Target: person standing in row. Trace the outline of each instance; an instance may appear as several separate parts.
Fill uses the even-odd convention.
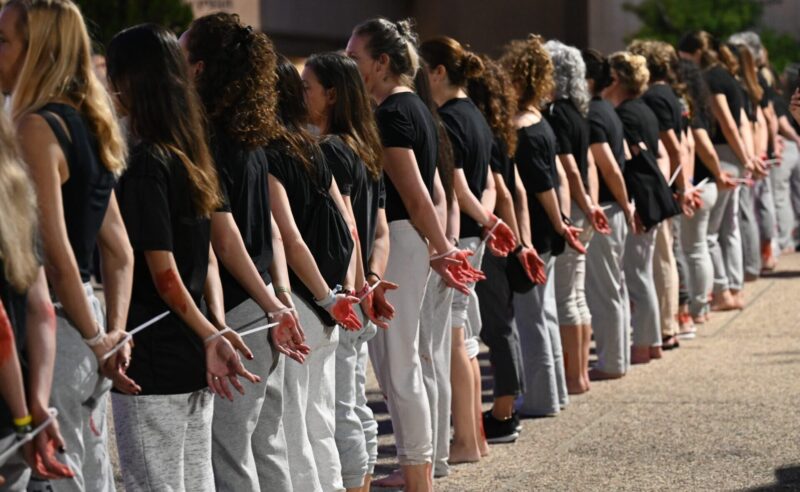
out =
[[[362,301],[362,329],[341,332],[336,350],[336,425],[335,436],[341,464],[343,485],[349,491],[369,490],[371,477],[377,458],[377,423],[370,408],[366,404],[366,370],[368,358],[367,343],[376,334],[377,326],[385,330],[393,314],[393,307],[385,302],[385,298],[367,294],[371,286],[382,280],[389,251],[385,210],[385,191],[382,174],[380,140],[368,96],[355,62],[341,54],[325,53],[312,56],[307,60],[302,75],[311,123],[318,129],[322,139],[320,146],[328,166],[339,188],[348,214],[357,227],[353,233],[358,251],[362,281],[357,279],[355,284],[359,289],[356,294]]]
[[[36,191],[41,236],[48,280],[57,301],[56,321],[57,327],[56,358],[50,404],[60,409],[58,419],[66,445],[65,462],[75,473],[74,478],[37,484],[57,490],[114,490],[114,485],[108,449],[106,420],[107,394],[111,384],[99,370],[133,391],[137,385],[123,374],[130,354],[126,348],[104,362],[102,357],[123,339],[130,296],[133,257],[113,191],[115,178],[124,170],[126,149],[108,94],[91,70],[90,43],[85,24],[77,6],[69,0],[42,1],[7,1],[0,14],[0,28],[9,49],[2,50],[0,81],[3,93],[11,95],[10,107],[24,158]],[[101,254],[106,287],[106,316],[89,282],[92,256],[96,243]]]
[[[325,491],[343,489],[340,462],[335,440],[335,401],[336,351],[339,335],[338,325],[347,330],[358,330],[362,325],[352,307],[359,300],[352,295],[359,260],[352,233],[355,229],[321,149],[307,128],[309,117],[302,79],[293,64],[283,56],[278,56],[276,87],[278,97],[279,133],[266,149],[270,175],[269,182],[272,211],[283,241],[290,273],[290,286],[278,285],[276,292],[289,295],[306,333],[306,342],[312,351],[303,365],[292,360],[286,362],[284,382],[284,421],[288,447],[289,468],[293,490]]]
[[[653,262],[656,228],[627,235],[624,257],[624,271],[631,304],[631,326],[633,331],[630,364],[648,363],[651,358],[660,358],[662,345],[658,308],[658,299],[653,277]],[[645,58],[628,52],[617,52],[609,57],[610,82],[603,92],[603,97],[613,105],[623,125],[624,136],[632,157],[646,151],[655,159],[658,154],[659,142],[657,118],[640,97],[646,89],[649,76]]]
[[[626,375],[630,365],[630,302],[624,275],[624,254],[626,239],[635,225],[634,207],[629,197],[623,174],[626,158],[626,149],[623,126],[611,103],[600,96],[611,80],[609,64],[606,58],[594,50],[583,51],[588,88],[592,98],[589,107],[590,150],[594,159],[599,176],[598,202],[605,211],[609,222],[610,234],[595,236],[587,252],[586,298],[594,320],[593,326],[598,362],[589,375],[592,380],[616,379]]]
[[[521,239],[526,245],[530,240],[544,261],[547,280],[544,284],[537,285],[526,294],[515,294],[514,307],[522,350],[525,384],[525,390],[518,412],[524,416],[556,415],[566,402],[566,386],[555,299],[553,270],[556,256],[564,251],[565,242],[580,252],[586,253],[578,238],[581,229],[572,226],[562,214],[558,193],[559,181],[558,165],[556,161],[556,139],[550,126],[542,116],[542,109],[554,88],[552,63],[540,36],[531,35],[527,39],[514,41],[507,46],[500,62],[508,71],[517,96],[517,113],[514,118],[518,141],[515,157],[521,183],[526,192],[529,217],[528,223],[519,223]],[[562,183],[562,196],[568,196],[567,183]]]
[[[518,174],[513,159],[517,142],[517,135],[513,119],[516,112],[516,96],[509,76],[498,62],[482,55],[483,71],[479,76],[470,78],[467,84],[467,94],[483,115],[492,131],[493,139],[490,160],[490,169],[494,176],[497,198],[496,215],[507,223],[517,240],[513,258],[485,255],[482,267],[488,278],[474,287],[480,300],[481,338],[488,347],[494,382],[494,399],[492,409],[482,413],[484,432],[488,443],[506,443],[515,441],[519,435],[519,417],[514,408],[516,397],[524,392],[522,357],[513,305],[514,288],[507,272],[513,262],[517,262],[523,269],[523,289],[546,281],[543,262],[533,247],[523,241],[519,223],[529,223],[525,189],[517,178]]]
[[[467,95],[465,89],[468,78],[479,75],[483,68],[482,61],[451,38],[443,37],[424,42],[420,48],[431,83],[432,95],[448,134],[454,154],[454,188],[460,209],[459,246],[467,248],[474,253],[470,260],[477,269],[481,264],[487,244],[493,255],[505,257],[517,244],[510,228],[493,214],[496,198],[494,177],[489,168],[493,138],[491,131],[483,116]],[[479,350],[478,340],[481,324],[478,300],[473,285],[469,285],[471,292],[469,297],[456,293],[453,300],[452,315],[453,339],[451,385],[453,389],[453,414],[454,436],[450,451],[450,463],[478,461],[489,450],[482,430],[481,379],[477,358]]]
[[[242,397],[230,401],[218,394],[215,399],[212,452],[216,486],[218,490],[287,489],[289,484],[285,437],[282,423],[284,354],[302,363],[307,352],[292,308],[283,304],[274,293],[270,271],[275,271],[280,283],[286,284],[287,275],[283,252],[274,255],[273,223],[270,211],[267,161],[262,147],[277,134],[275,78],[276,54],[267,36],[241,24],[236,15],[220,13],[195,19],[180,40],[209,120],[210,146],[223,195],[223,206],[211,216],[211,241],[219,263],[227,323],[239,332],[272,322],[279,324],[266,332],[257,332],[247,339],[256,359],[244,362],[246,368],[263,379]]]
[[[383,159],[387,194],[386,213],[390,231],[390,254],[385,275],[402,286],[400,290],[389,293],[386,298],[397,310],[388,330],[379,332],[370,343],[370,356],[380,385],[386,396],[396,435],[398,456],[407,490],[431,490],[432,434],[429,402],[426,394],[418,348],[420,313],[430,267],[443,276],[448,285],[468,295],[466,283],[482,277],[468,262],[469,252],[460,250],[448,241],[432,202],[436,172],[437,142],[436,126],[428,109],[410,87],[419,66],[415,34],[407,21],[393,22],[380,18],[366,21],[355,28],[345,51],[356,63],[370,95],[377,104],[376,118],[383,145]],[[434,254],[428,259],[426,237]]]
[[[582,244],[587,248],[594,231],[603,234],[610,234],[607,215],[595,202],[598,187],[597,182],[598,176],[594,161],[589,155],[590,134],[587,119],[590,98],[585,77],[585,65],[578,49],[550,39],[545,45],[554,67],[554,99],[545,113],[545,117],[552,128],[557,140],[557,156],[567,175],[571,199],[569,218],[574,225],[583,230],[579,238]],[[591,315],[586,299],[585,289],[586,269],[586,256],[570,248],[557,257],[555,265],[555,290],[568,394],[580,394],[589,390],[588,366],[591,337]]]
[[[251,360],[255,357],[239,336],[225,325],[222,292],[215,259],[210,243],[211,214],[222,204],[216,172],[206,142],[201,103],[189,77],[188,66],[174,33],[162,27],[147,24],[125,29],[113,38],[107,51],[109,82],[116,96],[116,107],[127,118],[133,144],[128,169],[119,182],[120,207],[135,255],[129,329],[150,321],[168,309],[171,313],[146,331],[135,335],[129,374],[138,382],[134,390],[117,383],[112,404],[123,479],[127,490],[178,489],[215,490],[210,453],[214,393],[233,399],[228,383],[244,394],[238,375],[256,384],[261,379],[244,368],[235,349]],[[201,299],[208,307],[208,317],[201,310]],[[166,433],[176,438],[165,442]]]

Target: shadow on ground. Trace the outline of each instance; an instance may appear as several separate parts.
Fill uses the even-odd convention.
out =
[[[775,469],[775,483],[770,484],[754,488],[744,489],[748,492],[765,492],[791,490],[800,490],[800,465],[796,464],[782,467]]]

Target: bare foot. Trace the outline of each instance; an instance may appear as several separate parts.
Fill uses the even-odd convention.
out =
[[[449,457],[448,461],[450,465],[455,465],[465,463],[472,463],[480,461],[481,455],[479,449],[468,449],[468,447],[459,445],[454,442],[450,447]]]
[[[583,381],[582,377],[576,380],[572,379],[567,379],[566,382],[567,386],[568,394],[573,395],[581,394],[587,391],[584,387]]]
[[[650,346],[637,346],[633,345],[631,349],[631,364],[642,364],[649,363],[651,357],[650,350]]]
[[[402,471],[398,469],[394,471],[389,475],[381,479],[372,481],[371,485],[375,487],[386,488],[404,488],[405,484],[404,477]]]
[[[706,315],[697,315],[699,316],[694,316],[693,315],[692,320],[695,325],[700,324],[704,324],[707,320]]]
[[[624,373],[620,374],[610,373],[604,372],[597,369],[591,369],[588,375],[590,379],[594,381],[609,380],[617,379],[621,378],[625,375]]]
[[[661,359],[663,356],[663,350],[661,346],[655,346],[653,347],[649,347],[649,355],[651,359]]]
[[[738,310],[744,309],[745,305],[744,294],[742,291],[737,291],[731,290],[731,294],[734,301],[734,304]]]
[[[490,451],[490,449],[488,443],[485,438],[481,438],[479,439],[479,443],[480,453],[481,457],[485,457],[489,455]]]
[[[728,311],[740,309],[736,302],[736,301],[730,290],[725,290],[714,296],[714,300],[711,305],[712,311]]]
[[[585,393],[591,390],[589,371],[588,370],[583,373],[581,383]]]

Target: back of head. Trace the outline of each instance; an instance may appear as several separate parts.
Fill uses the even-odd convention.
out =
[[[330,118],[330,133],[339,135],[350,148],[359,156],[375,179],[380,178],[382,147],[368,94],[355,62],[350,58],[338,53],[313,54],[306,62],[306,69],[311,69],[323,88],[334,91],[335,99]]]
[[[688,101],[691,115],[694,118],[698,118],[703,121],[709,121],[710,117],[710,108],[709,103],[711,96],[707,83],[699,67],[693,61],[681,59],[678,63],[677,68],[677,76],[686,87],[686,91],[684,95]]]
[[[199,18],[193,21],[186,35],[189,61],[193,63],[202,63],[202,70],[196,80],[196,85],[209,118],[215,127],[224,131],[237,142],[251,148],[265,145],[276,133],[278,129],[275,116],[277,97],[274,90],[276,77],[275,70],[277,57],[272,44],[266,35],[241,24],[236,14],[216,13]]]
[[[300,161],[307,173],[312,177],[316,176],[312,171],[314,166],[312,161],[320,155],[320,151],[315,139],[307,129],[309,118],[308,109],[304,97],[304,87],[301,77],[293,63],[283,55],[279,54],[276,67],[277,114],[279,119],[280,127],[276,140],[284,143],[293,157]]]
[[[523,40],[514,40],[506,46],[500,61],[509,74],[513,85],[517,93],[517,108],[523,110],[530,106],[541,107],[547,100],[554,89],[553,72],[553,64],[546,50],[541,36],[532,34]]]
[[[129,115],[129,123],[132,134],[143,141],[154,144],[162,153],[174,152],[183,158],[193,187],[193,201],[200,216],[209,216],[220,204],[217,176],[207,146],[207,134],[200,100],[189,77],[188,66],[177,39],[171,31],[154,24],[142,24],[122,30],[110,41],[107,52],[107,67],[110,85],[119,93],[119,101]]]
[[[759,82],[758,77],[758,68],[754,56],[748,47],[744,45],[732,45],[727,46],[730,50],[737,58],[737,62],[739,70],[738,74],[745,86],[749,97],[754,104],[759,104],[764,96],[764,91]]]
[[[593,91],[595,95],[599,95],[605,87],[607,87],[610,81],[610,70],[607,58],[598,51],[593,49],[587,49],[582,52],[582,56],[586,67],[586,79],[594,81]]]
[[[612,75],[631,96],[636,97],[640,96],[646,89],[650,76],[647,66],[647,61],[643,56],[633,54],[629,52],[617,52],[609,56],[609,65]]]
[[[97,137],[101,160],[107,169],[119,175],[125,167],[126,148],[107,92],[94,73],[91,56],[91,44],[83,18],[77,6],[70,0],[9,0],[3,8],[16,8],[20,16],[19,28],[26,41],[26,54],[12,95],[11,108],[14,121],[40,109],[47,104],[56,100],[69,101],[86,117],[92,131]]]
[[[409,87],[413,87],[413,80],[420,65],[417,50],[418,37],[413,28],[413,22],[409,19],[393,22],[384,18],[375,18],[366,21],[355,27],[352,34],[367,38],[366,48],[374,60],[384,54],[388,57],[390,70],[393,74],[399,78],[401,83]]]
[[[713,36],[705,31],[694,31],[686,34],[681,38],[677,45],[678,51],[691,54],[694,54],[700,51],[700,66],[705,69],[718,64],[719,60],[716,50],[717,43]]]
[[[647,61],[647,66],[650,73],[650,82],[663,82],[672,83],[676,80],[674,71],[676,67],[678,58],[674,48],[666,42],[653,40],[634,40],[628,47],[628,51],[634,54],[640,55],[645,57]]]
[[[18,152],[14,132],[6,116],[0,113],[0,259],[3,265],[5,278],[17,292],[22,293],[32,285],[38,272],[38,261],[36,257],[34,245],[37,226],[36,203],[34,191]]]
[[[549,54],[554,67],[553,77],[555,82],[556,98],[561,99],[568,99],[572,102],[582,115],[586,116],[588,113],[590,96],[588,90],[586,79],[586,68],[580,51],[576,48],[564,44],[556,40],[550,40],[544,45]]]
[[[509,76],[500,64],[486,56],[482,54],[481,58],[485,68],[481,75],[468,80],[467,87],[468,95],[483,114],[495,137],[503,140],[506,144],[509,156],[513,155],[516,149],[517,135],[513,122],[513,118],[516,111],[516,96]]]
[[[728,39],[728,43],[735,45],[744,45],[749,49],[754,58],[754,60],[758,66],[760,66],[764,55],[764,48],[759,35],[755,32],[751,31],[745,31],[731,35]]]
[[[484,68],[482,61],[477,55],[466,49],[457,41],[452,38],[443,36],[424,42],[420,47],[420,54],[431,69],[442,65],[445,69],[450,83],[455,86],[462,87],[466,84],[467,79],[480,75]]]

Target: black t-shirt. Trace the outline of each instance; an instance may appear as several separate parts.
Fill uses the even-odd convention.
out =
[[[118,189],[121,213],[134,251],[134,269],[131,302],[127,325],[130,330],[169,309],[160,297],[145,258],[145,251],[169,251],[173,254],[180,277],[196,305],[200,305],[208,269],[208,257],[210,242],[210,219],[198,216],[193,202],[190,179],[184,164],[175,154],[163,152],[150,143],[140,143],[132,149],[127,172],[121,178]],[[184,394],[206,387],[204,350],[202,340],[175,313],[170,315],[134,336],[134,345],[128,375],[142,387],[142,394]]]
[[[540,203],[536,195],[557,187],[559,183],[556,165],[556,138],[549,124],[543,119],[538,123],[518,129],[518,143],[515,155],[515,159],[521,179],[528,196],[528,206],[531,224],[531,233],[533,245],[539,253],[551,253],[555,255],[560,254],[564,248],[564,239],[557,234],[545,210]]]
[[[508,152],[508,147],[504,139],[495,137],[491,148],[490,165],[491,171],[502,176],[505,184],[514,199],[516,199],[516,182],[514,170],[514,163]]]
[[[324,138],[320,145],[327,165],[335,179],[340,192],[344,196],[349,196],[355,217],[359,237],[362,250],[362,259],[366,272],[374,243],[376,229],[378,208],[384,208],[386,195],[382,175],[379,179],[374,179],[359,156],[338,136],[332,135]]]
[[[90,278],[97,235],[105,217],[110,197],[115,184],[114,176],[105,166],[100,158],[97,141],[84,116],[73,107],[63,103],[49,103],[38,112],[47,122],[59,142],[65,156],[69,170],[69,177],[61,186],[62,202],[65,223],[70,244],[74,254],[81,277],[82,282],[87,283]]]
[[[616,107],[616,111],[623,125],[623,132],[626,140],[631,148],[637,145],[638,143],[643,142],[654,157],[658,157],[659,129],[657,118],[651,109],[639,98],[626,100]]]
[[[763,74],[759,70],[757,74],[758,83],[761,87],[763,91],[763,95],[761,100],[759,104],[762,109],[768,108],[770,102],[773,102],[776,95],[774,88],[770,86]]]
[[[741,87],[734,77],[724,68],[719,65],[711,66],[705,73],[705,77],[711,94],[724,94],[731,113],[738,128],[740,115],[744,102]],[[727,142],[718,124],[715,124],[712,134],[712,142],[715,144],[726,144]]]
[[[550,105],[549,109],[545,112],[545,116],[556,137],[557,145],[556,154],[572,154],[578,167],[585,189],[588,190],[588,160],[587,153],[589,145],[589,128],[588,123],[569,99],[559,99]]]
[[[695,152],[695,161],[693,183],[697,184],[704,179],[708,178],[710,182],[714,179],[711,173],[701,159],[698,152]],[[711,124],[708,119],[708,115],[702,112],[696,111],[691,116],[691,128],[695,130],[704,130],[709,133]]]
[[[226,199],[222,211],[232,213],[247,250],[256,268],[266,284],[271,282],[269,271],[273,253],[268,180],[269,168],[263,149],[259,147],[249,150],[235,143],[223,131],[217,131],[212,141],[212,150],[221,187]],[[249,298],[246,291],[220,262],[219,269],[224,294],[225,310],[229,311]]]
[[[375,115],[383,146],[387,148],[395,147],[412,149],[425,187],[432,196],[438,148],[438,136],[435,122],[428,108],[416,94],[411,92],[398,92],[387,97],[376,110]],[[388,222],[411,219],[399,194],[388,175],[386,175],[386,213]]]
[[[740,82],[739,85],[742,96],[743,106],[747,120],[751,122],[751,123],[755,123],[757,119],[757,106],[751,98],[744,83],[745,82]]]
[[[623,124],[613,107],[609,102],[599,98],[595,98],[590,101],[589,114],[590,144],[601,143],[608,143],[614,157],[622,172],[624,172],[625,158]],[[599,202],[603,203],[616,201],[602,176],[599,172]]]
[[[23,372],[26,372],[26,362],[24,349],[25,337],[25,323],[26,295],[16,292],[8,282],[4,273],[4,266],[2,260],[0,260],[0,297],[14,336],[16,347]],[[13,432],[12,414],[6,402],[0,397],[0,439],[12,434]]]
[[[666,132],[672,129],[680,142],[682,135],[682,114],[683,112],[681,104],[672,88],[666,84],[658,83],[650,86],[648,90],[642,95],[642,99],[653,112],[658,120],[658,132]]]
[[[453,150],[455,167],[463,170],[470,190],[480,201],[486,185],[493,138],[492,132],[481,112],[469,98],[453,98],[442,105],[439,109],[439,114],[444,124],[451,142]],[[460,215],[460,238],[479,237],[482,227],[473,219],[462,211]]]

